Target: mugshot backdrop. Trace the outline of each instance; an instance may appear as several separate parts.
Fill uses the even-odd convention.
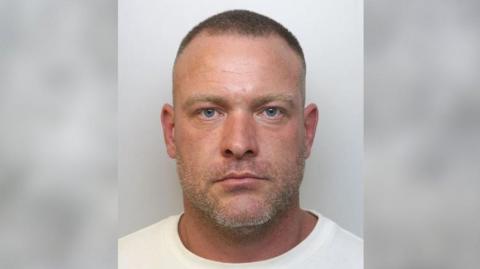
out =
[[[160,118],[161,107],[165,103],[171,103],[171,70],[177,48],[184,35],[195,25],[209,16],[230,9],[248,9],[268,16],[280,22],[295,34],[303,47],[307,63],[307,102],[317,103],[319,110],[319,120],[316,137],[311,156],[307,161],[304,180],[301,189],[301,199],[302,207],[316,210],[359,236],[363,236],[363,181],[362,171],[363,149],[363,1],[358,0],[294,1],[178,1],[133,1],[119,0],[118,66],[119,102],[118,175],[119,181],[119,237],[151,224],[167,216],[181,212],[182,208],[181,190],[178,181],[174,161],[167,156],[163,140]]]

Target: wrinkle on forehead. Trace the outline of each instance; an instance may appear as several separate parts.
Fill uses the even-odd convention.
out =
[[[197,103],[207,102],[217,104],[224,106],[228,106],[232,100],[223,95],[211,94],[193,94],[186,99],[181,105],[183,109],[187,109]],[[276,93],[272,94],[266,94],[257,96],[251,100],[251,107],[258,107],[265,104],[276,101],[285,103],[291,107],[291,108],[295,108],[296,100],[295,96],[291,94]],[[235,99],[232,101],[240,101]]]
[[[303,68],[299,57],[281,38],[273,36],[265,37],[225,36],[207,36],[203,35],[195,38],[184,50],[175,63],[173,76],[174,98],[178,91],[188,87],[184,85],[194,85],[200,83],[210,83],[219,86],[235,87],[236,83],[243,85],[247,89],[251,86],[270,82],[278,85],[291,84],[287,86],[302,89],[303,81]]]

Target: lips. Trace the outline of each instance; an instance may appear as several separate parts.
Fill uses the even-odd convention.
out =
[[[219,182],[229,180],[242,180],[251,179],[260,180],[264,180],[266,179],[253,173],[228,173],[227,175],[216,181]]]
[[[232,193],[238,194],[258,190],[262,186],[262,182],[265,182],[266,178],[260,176],[253,173],[229,173],[213,183],[218,184],[225,193]]]

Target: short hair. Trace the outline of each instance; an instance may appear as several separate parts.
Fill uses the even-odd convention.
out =
[[[277,35],[286,41],[289,46],[296,52],[301,59],[304,70],[306,66],[304,54],[301,46],[296,37],[285,27],[276,21],[266,16],[247,10],[230,10],[212,16],[206,19],[191,29],[187,35],[182,40],[177,52],[177,57],[181,54],[187,45],[198,35],[202,32],[206,32],[210,34],[227,34],[229,33],[257,37],[268,36],[272,34]]]
[[[212,16],[206,19],[191,29],[181,42],[177,52],[175,62],[184,50],[191,42],[198,35],[205,32],[212,35],[229,34],[235,34],[254,37],[267,37],[271,35],[276,35],[284,40],[288,45],[299,57],[303,68],[301,78],[301,91],[303,98],[303,103],[305,103],[305,85],[306,63],[302,48],[296,37],[286,28],[276,21],[266,16],[247,10],[229,10]]]

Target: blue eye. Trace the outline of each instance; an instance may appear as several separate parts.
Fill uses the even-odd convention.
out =
[[[202,112],[202,116],[204,116],[206,118],[211,118],[215,116],[216,112],[216,110],[211,108],[206,108],[208,109],[202,109],[201,114]]]
[[[274,117],[278,116],[278,115],[280,112],[278,108],[270,107],[272,108],[268,108],[264,110],[264,111],[266,115],[266,116],[270,117]]]

